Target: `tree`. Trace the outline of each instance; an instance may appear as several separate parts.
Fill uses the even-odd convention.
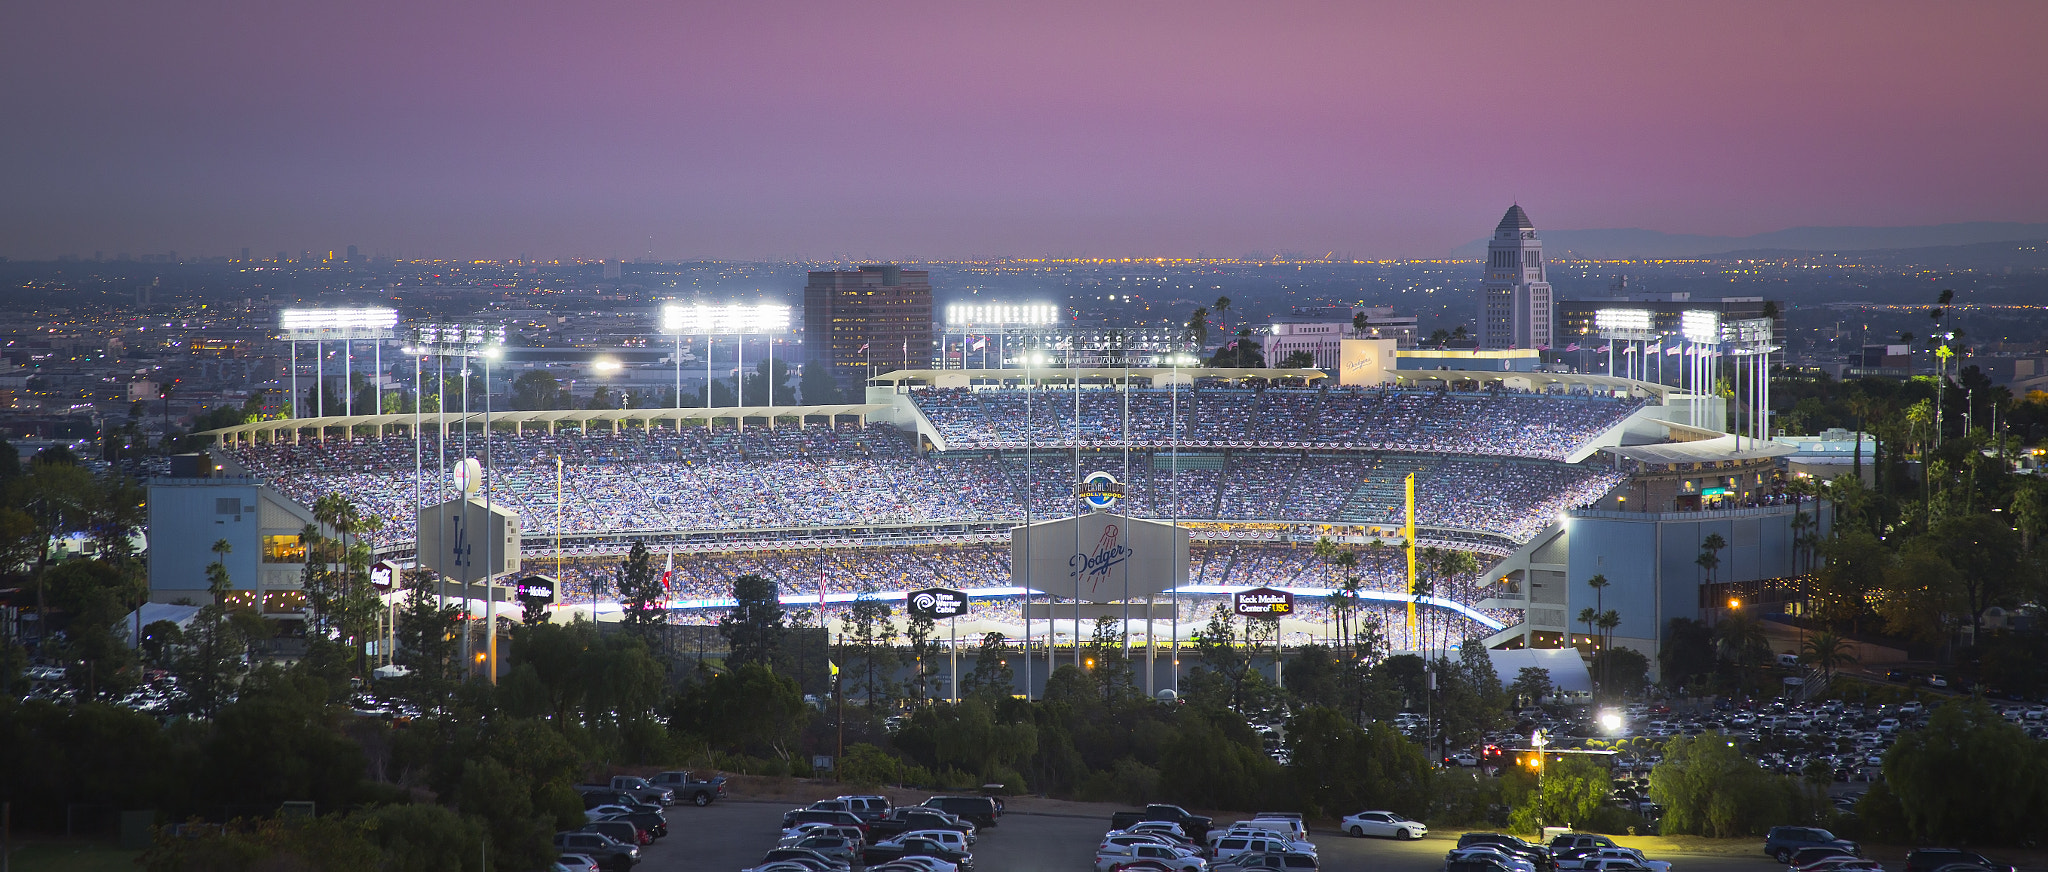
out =
[[[1885,755],[1882,767],[1886,782],[1897,799],[1913,837],[1923,843],[2015,843],[2039,834],[2039,823],[2048,813],[2048,747],[2030,739],[2020,727],[2009,723],[1980,699],[1952,701],[1934,710],[1925,728],[1903,732]]]
[[[780,604],[776,582],[758,575],[746,574],[735,578],[731,588],[736,605],[718,622],[719,631],[728,643],[728,664],[735,665],[749,663],[772,664],[787,632],[786,615]]]
[[[926,614],[911,613],[907,617],[905,633],[905,651],[910,661],[910,675],[908,685],[908,699],[914,705],[921,705],[926,699],[929,683],[938,670],[938,646],[935,640],[935,620]]]
[[[1712,629],[1702,622],[1688,618],[1673,618],[1668,622],[1665,637],[1666,644],[1659,650],[1661,680],[1667,687],[1675,689],[1685,686],[1695,678],[1711,675],[1714,669],[1716,653]]]
[[[1819,669],[1822,674],[1822,685],[1829,684],[1835,671],[1840,667],[1855,663],[1857,659],[1848,640],[1829,630],[1821,630],[1806,638],[1802,643],[1799,658],[1802,663]]]
[[[206,569],[211,601],[200,609],[193,622],[192,643],[178,673],[187,692],[187,703],[193,711],[211,718],[227,704],[250,640],[267,631],[267,625],[252,607],[235,605],[229,598],[234,589],[223,560],[233,547],[222,538],[210,548],[216,559]]]
[[[1227,317],[1227,312],[1233,302],[1226,296],[1219,296],[1212,306],[1219,321],[1220,327],[1227,335],[1229,331],[1229,323]]]
[[[1717,652],[1722,659],[1729,662],[1745,675],[1749,669],[1760,666],[1767,661],[1770,655],[1768,640],[1758,619],[1751,614],[1744,612],[1736,612],[1723,619],[1715,629]]]
[[[671,730],[701,737],[715,748],[743,754],[770,754],[785,760],[793,753],[810,714],[795,679],[775,674],[764,661],[747,661],[738,665],[725,674],[708,674],[684,690],[672,707],[668,725]]]
[[[1631,696],[1640,693],[1646,688],[1649,665],[1648,658],[1640,652],[1628,647],[1612,646],[1603,649],[1595,655],[1592,666],[1603,677],[1601,687],[1603,693],[1611,698]]]
[[[795,405],[796,394],[789,382],[789,366],[786,360],[779,358],[773,362],[773,371],[771,375],[769,362],[765,360],[758,362],[753,372],[746,375],[744,389],[745,405],[766,405],[769,395],[768,385],[773,384],[774,405]]]
[[[1206,347],[1208,335],[1208,322],[1209,310],[1205,307],[1198,307],[1192,314],[1184,329],[1185,338],[1189,344],[1198,350]]]
[[[832,376],[826,363],[813,363],[802,367],[799,379],[799,388],[803,403],[807,405],[827,405],[841,402],[840,388]]]
[[[52,603],[68,617],[60,650],[66,659],[82,662],[84,670],[72,674],[73,683],[82,687],[89,698],[98,696],[100,685],[114,681],[117,671],[130,663],[132,656],[127,637],[132,628],[119,626],[121,619],[146,595],[147,587],[139,573],[103,560],[74,558],[51,566],[45,574]]]
[[[1280,368],[1295,369],[1302,369],[1313,368],[1315,364],[1314,355],[1307,351],[1295,351],[1289,353],[1280,364]]]
[[[1008,664],[1003,649],[1006,639],[1002,633],[993,631],[984,635],[978,647],[974,665],[969,675],[962,679],[962,697],[1008,698],[1014,691],[1015,683],[1013,670]]]
[[[851,678],[842,678],[848,689],[865,696],[867,709],[872,713],[880,710],[881,701],[894,695],[895,682],[890,677],[896,665],[895,629],[890,621],[891,607],[878,597],[879,591],[872,579],[862,577],[854,601],[842,615],[839,661],[844,674],[852,674]],[[857,672],[847,668],[856,660],[861,665]]]
[[[567,392],[553,374],[543,370],[531,370],[516,377],[512,384],[513,391],[511,401],[514,410],[556,410],[566,408],[570,400]]]
[[[1712,585],[1717,577],[1716,572],[1720,563],[1719,552],[1727,547],[1727,541],[1719,533],[1710,533],[1702,540],[1700,553],[1695,561],[1705,574],[1707,583]]]
[[[1610,775],[1604,768],[1582,757],[1564,756],[1555,760],[1542,762],[1542,771],[1533,791],[1516,806],[1510,816],[1510,827],[1525,832],[1540,831],[1541,827],[1553,825],[1581,825],[1592,820],[1605,803],[1612,790]]]
[[[622,620],[628,631],[644,642],[651,642],[658,628],[665,623],[665,617],[657,604],[665,597],[660,578],[653,566],[650,552],[643,540],[635,539],[627,557],[615,567],[615,586],[624,606]]]
[[[1509,690],[1516,697],[1520,704],[1530,706],[1539,705],[1553,693],[1554,689],[1549,670],[1541,667],[1523,667],[1518,670],[1517,676]]]
[[[1664,744],[1664,759],[1652,770],[1650,796],[1666,809],[1661,828],[1664,834],[1691,834],[1722,838],[1759,835],[1772,826],[1790,821],[1811,822],[1826,809],[1824,791],[1800,779],[1768,773],[1726,737],[1710,734],[1697,737],[1677,737]]]

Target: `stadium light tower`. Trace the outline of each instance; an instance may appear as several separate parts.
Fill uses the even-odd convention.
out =
[[[941,335],[940,357],[942,365],[947,355],[947,337],[957,332],[961,337],[961,368],[966,369],[967,336],[978,330],[989,330],[996,333],[998,368],[1006,367],[1006,337],[1012,329],[1041,329],[1058,325],[1063,317],[1059,306],[1047,303],[1005,304],[998,303],[956,303],[945,306],[945,327]],[[984,359],[986,354],[986,337],[982,336]]]
[[[1746,385],[1750,398],[1750,417],[1747,430],[1752,440],[1769,440],[1769,362],[1771,353],[1776,350],[1771,344],[1775,337],[1775,321],[1769,317],[1726,321],[1721,323],[1721,340],[1735,360],[1737,383]]]
[[[661,330],[676,336],[675,371],[677,406],[680,407],[680,339],[684,334],[706,336],[706,373],[705,406],[710,407],[712,371],[711,366],[711,344],[715,335],[732,334],[739,344],[736,356],[735,407],[744,406],[744,339],[748,334],[768,336],[768,407],[774,407],[773,345],[775,336],[789,332],[790,307],[777,303],[716,305],[699,302],[692,304],[670,304],[662,307]]]
[[[392,338],[398,319],[397,310],[384,307],[361,308],[296,308],[281,310],[279,326],[290,342],[292,418],[300,417],[299,381],[296,366],[298,341],[313,341],[316,346],[316,416],[324,416],[324,342],[341,339],[345,344],[345,414],[352,415],[352,342],[359,339],[377,341],[377,366],[381,372],[381,343]],[[381,408],[381,386],[376,394]]]
[[[1689,405],[1689,422],[1695,426],[1706,426],[1700,398],[1714,390],[1715,380],[1714,357],[1719,353],[1722,337],[1720,313],[1710,310],[1687,310],[1681,313],[1681,333],[1686,345],[1682,355],[1687,389],[1693,396]]]
[[[446,466],[448,429],[445,368],[447,359],[453,357],[462,359],[464,409],[461,420],[465,444],[470,427],[468,417],[468,361],[478,356],[485,360],[485,458],[483,463],[486,506],[492,501],[494,486],[490,473],[492,457],[488,439],[490,422],[490,394],[489,361],[501,356],[507,331],[503,325],[468,323],[423,323],[414,325],[406,351],[416,357],[414,436],[417,468],[424,466],[419,459],[422,453],[418,408],[424,397],[422,359],[428,355],[437,358],[437,398],[439,439],[437,443],[438,482],[445,483],[448,479]],[[487,652],[493,684],[496,679],[495,620],[490,626]],[[416,484],[416,512],[425,507],[424,488]],[[486,611],[494,615],[494,605],[490,605],[492,591],[487,581],[485,587]],[[441,580],[440,601],[445,604],[448,599],[447,578]],[[494,544],[485,537],[485,559],[488,566]],[[465,659],[469,656],[469,633],[463,634]],[[468,614],[468,596],[464,590],[464,613]],[[447,531],[443,528],[440,541],[447,541]]]
[[[1594,314],[1595,326],[1600,336],[1608,342],[1608,374],[1613,377],[1616,372],[1617,344],[1627,342],[1636,343],[1626,352],[1621,352],[1619,356],[1628,360],[1628,378],[1646,381],[1647,373],[1644,352],[1647,342],[1656,337],[1654,326],[1654,314],[1651,310],[1638,308],[1609,308],[1597,310]]]

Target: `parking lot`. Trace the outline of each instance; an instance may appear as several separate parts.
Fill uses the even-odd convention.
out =
[[[645,850],[638,872],[734,872],[755,865],[779,839],[781,816],[793,803],[726,800],[705,808],[679,807],[668,810],[670,835]],[[1094,851],[1108,825],[1107,806],[1100,816],[1037,814],[1012,809],[996,828],[983,830],[974,852],[976,872],[1092,872]],[[1444,853],[1455,845],[1456,833],[1410,842],[1352,838],[1324,830],[1310,833],[1320,850],[1321,869],[1350,872],[1436,872],[1442,868]],[[1761,839],[1755,857],[1653,854],[1653,858],[1673,861],[1675,872],[1782,872],[1783,868],[1761,854]]]

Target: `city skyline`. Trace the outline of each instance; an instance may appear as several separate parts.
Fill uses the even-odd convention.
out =
[[[286,10],[211,4],[134,8],[75,4],[20,12],[0,43],[0,103],[19,126],[0,146],[0,255],[27,258],[106,251],[296,252],[342,247],[463,257],[845,260],[1045,256],[1238,256],[1253,252],[1435,258],[1480,236],[1485,217],[1519,201],[1554,229],[1640,227],[1669,233],[1743,235],[1789,227],[2048,220],[2048,177],[2027,152],[2048,130],[2048,112],[2025,94],[2048,67],[2028,41],[2048,27],[2048,7],[2016,3],[1955,6],[1891,3],[1669,7],[1598,4],[1536,10],[1484,5],[1057,7],[621,5],[600,10],[475,11],[447,4]]]

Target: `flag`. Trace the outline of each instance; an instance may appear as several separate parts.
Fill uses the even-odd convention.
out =
[[[1681,349],[1676,346],[1670,346],[1665,348],[1664,353],[1667,356],[1673,356],[1681,353]]]
[[[1580,345],[1576,343],[1569,343],[1565,350],[1568,352],[1576,352],[1582,350]]]
[[[672,592],[673,564],[673,551],[667,555],[666,566],[661,580],[663,592],[667,593]]]
[[[831,677],[836,679],[838,677],[840,670],[836,663],[828,660],[829,671]]]
[[[1538,345],[1536,350],[1543,351],[1547,351],[1551,350],[1551,346],[1546,344],[1544,345]]]
[[[978,352],[984,349],[986,345],[986,336],[976,336],[973,342],[970,350]]]
[[[864,343],[858,350],[858,352],[867,352],[870,347],[868,343]]]
[[[1610,351],[1611,345],[1604,345],[1596,348],[1596,353],[1606,353]]]

